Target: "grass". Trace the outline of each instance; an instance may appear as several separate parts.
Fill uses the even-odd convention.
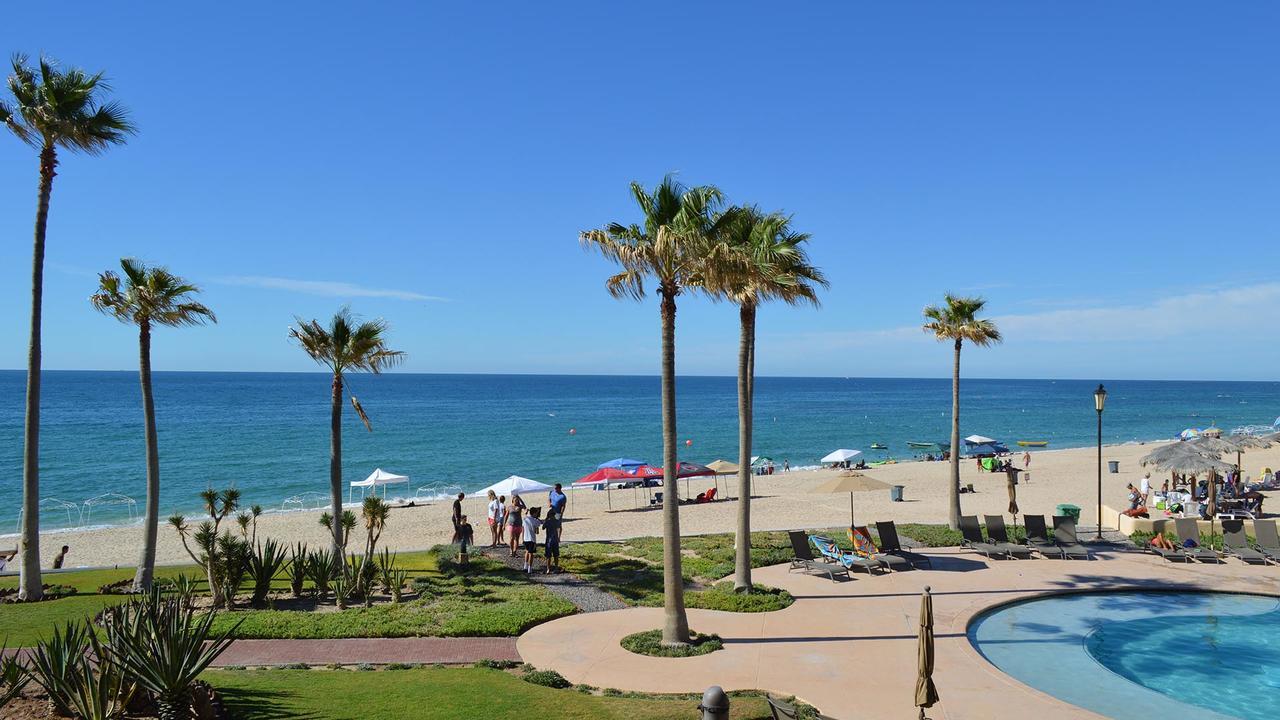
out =
[[[566,689],[555,689],[526,682],[516,675],[497,670],[468,668],[427,668],[389,672],[313,671],[266,670],[254,671],[208,671],[202,676],[222,693],[234,717],[244,720],[366,720],[371,717],[410,720],[491,720],[496,717],[552,717],[563,720],[692,720],[699,717],[697,696],[608,697]],[[731,702],[732,720],[765,720],[771,717],[763,697],[736,694]]]
[[[0,644],[10,647],[32,646],[51,635],[53,629],[62,627],[67,622],[92,617],[106,607],[124,602],[126,596],[112,595],[76,595],[59,599],[32,603],[8,604],[0,605]]]
[[[662,629],[655,629],[625,636],[621,641],[622,648],[634,653],[657,657],[692,657],[706,654],[723,649],[723,643],[719,635],[708,635],[691,632],[691,639],[688,644],[674,647],[661,645]]]

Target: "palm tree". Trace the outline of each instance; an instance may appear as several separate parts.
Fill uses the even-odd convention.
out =
[[[370,372],[376,374],[401,362],[406,354],[388,349],[385,344],[385,335],[389,327],[383,319],[359,322],[345,306],[335,314],[326,328],[316,320],[304,321],[297,317],[298,326],[290,329],[290,334],[311,358],[332,371],[331,396],[331,443],[330,456],[331,518],[342,518],[342,401],[344,393],[344,374],[348,372]],[[333,538],[333,552],[338,563],[343,561],[343,540],[342,523],[331,523]],[[350,395],[351,402],[355,411],[367,428],[372,431],[368,418],[355,395]]]
[[[143,551],[134,577],[133,592],[145,592],[150,588],[154,570],[159,518],[160,472],[151,372],[151,333],[153,326],[175,327],[200,325],[207,321],[217,323],[213,312],[201,303],[192,301],[189,296],[199,292],[199,288],[161,267],[149,268],[139,260],[124,257],[120,262],[122,276],[111,271],[101,272],[98,291],[89,298],[94,308],[123,322],[137,325],[139,329],[139,364],[144,418],[144,431],[146,450],[147,495],[145,514]]]
[[[716,210],[724,199],[720,191],[712,186],[686,188],[668,176],[650,192],[639,183],[632,182],[630,191],[643,216],[643,225],[611,223],[602,228],[581,232],[580,242],[621,266],[621,271],[606,280],[606,289],[614,298],[644,299],[646,277],[656,282],[660,303],[661,331],[661,393],[663,436],[664,497],[663,510],[664,546],[664,598],[665,620],[661,642],[667,645],[687,644],[690,636],[685,608],[680,544],[675,377],[675,322],[677,298],[685,289],[703,287],[707,274],[723,256],[715,257],[710,239],[733,215],[729,213],[717,216]]]
[[[949,293],[944,296],[944,304],[940,306],[932,305],[925,308],[923,312],[926,321],[922,327],[925,332],[933,333],[939,341],[952,341],[954,345],[954,357],[952,393],[952,421],[950,447],[950,462],[951,480],[950,485],[949,524],[952,530],[958,529],[961,511],[959,498],[960,480],[959,450],[960,364],[962,345],[967,340],[975,345],[982,347],[1001,342],[1002,336],[992,320],[980,319],[976,316],[986,306],[985,298],[959,297]]]
[[[818,306],[817,287],[827,284],[821,272],[810,263],[803,247],[810,235],[791,231],[791,217],[778,213],[764,215],[756,206],[736,209],[734,220],[725,225],[718,240],[728,245],[738,258],[735,265],[724,268],[720,278],[724,284],[711,290],[718,296],[725,297],[739,306],[740,340],[738,363],[739,465],[739,495],[735,566],[735,591],[750,592],[752,587],[750,549],[750,515],[756,313],[760,303],[778,299],[789,304],[810,303]]]
[[[18,54],[11,57],[12,73],[7,80],[14,104],[0,103],[0,119],[18,138],[39,150],[39,188],[33,247],[32,296],[24,436],[23,504],[19,599],[37,600],[42,597],[39,548],[39,427],[41,376],[41,321],[46,230],[50,199],[60,149],[96,155],[113,145],[122,143],[134,130],[123,107],[115,102],[101,102],[101,94],[109,88],[101,73],[89,74],[77,68],[59,69],[53,61],[42,57],[35,69],[29,68],[26,56]]]

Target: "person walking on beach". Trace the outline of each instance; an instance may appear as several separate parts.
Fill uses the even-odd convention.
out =
[[[1023,459],[1024,469],[1029,469],[1031,462],[1031,455],[1029,451],[1024,451]]]
[[[454,529],[453,535],[451,539],[451,543],[457,543],[460,538],[460,525],[463,517],[462,506],[462,501],[465,497],[465,493],[459,492],[453,503],[452,516],[452,521]]]
[[[496,494],[493,490],[489,490],[487,494],[488,499],[487,514],[487,520],[489,528],[491,532],[491,548],[498,546],[499,529],[502,512],[502,507],[497,498]]]
[[[524,569],[527,574],[532,572],[532,563],[537,551],[537,534],[542,524],[540,517],[541,507],[535,507],[528,510],[522,521],[524,553]]]
[[[517,548],[520,540],[523,517],[525,506],[522,500],[518,494],[513,493],[507,508],[507,523],[510,536],[509,540],[511,556],[514,557],[517,553]]]
[[[567,504],[567,495],[563,492],[561,483],[556,483],[553,488],[549,493],[548,498],[550,507],[548,517],[552,514],[563,516],[564,511]]]
[[[502,545],[506,543],[507,504],[507,500],[506,496],[500,495],[498,498],[497,532],[497,544]]]
[[[60,552],[55,557],[53,564],[53,569],[61,569],[65,561],[65,558],[69,550],[69,546],[63,545]]]
[[[551,512],[543,523],[545,554],[547,566],[546,570],[547,574],[560,571],[559,562],[560,554],[559,550],[562,527],[562,514],[555,512]]]
[[[789,471],[789,461],[788,459],[784,459],[783,466],[783,470],[781,470],[785,473]]]

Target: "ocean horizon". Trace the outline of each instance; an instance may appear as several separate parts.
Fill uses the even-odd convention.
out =
[[[610,458],[635,457],[654,463],[661,462],[660,378],[640,375],[391,374],[349,376],[348,386],[369,413],[374,432],[367,431],[349,407],[344,408],[344,482],[365,478],[376,466],[412,478],[407,497],[424,488],[476,490],[514,473],[546,482],[571,482]],[[163,514],[198,511],[200,489],[234,485],[242,490],[243,502],[278,511],[287,497],[328,491],[329,375],[322,372],[162,372],[154,374],[160,445]],[[913,458],[908,441],[944,442],[950,434],[950,379],[758,377],[756,386],[755,453],[798,467],[815,465],[826,452],[843,447],[863,450],[869,460]],[[44,372],[40,494],[77,507],[44,507],[41,528],[54,530],[81,524],[119,524],[136,521],[127,505],[100,505],[81,518],[85,500],[109,492],[135,499],[139,512],[146,492],[140,393],[136,371],[60,371]],[[1170,439],[1186,427],[1270,426],[1280,412],[1280,382],[1242,381],[1104,381],[1109,392],[1102,433],[1106,444]],[[1010,380],[963,379],[960,434],[985,434],[1013,446],[1018,440],[1047,440],[1049,450],[1094,445],[1097,428],[1092,394],[1097,380]],[[737,457],[736,377],[683,375],[677,379],[678,421],[681,459],[702,463]],[[20,508],[24,370],[0,370],[0,536],[14,532]],[[884,452],[869,449],[872,442],[889,446]]]

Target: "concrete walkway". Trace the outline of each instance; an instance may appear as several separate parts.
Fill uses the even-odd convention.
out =
[[[484,659],[520,661],[515,638],[476,637],[472,638],[365,638],[318,640],[237,640],[215,661],[215,666],[274,666],[296,663],[320,666],[332,663],[357,664],[417,663],[422,664],[470,664]]]
[[[721,635],[727,647],[721,651],[695,658],[665,659],[635,655],[620,648],[619,640],[627,634],[662,626],[662,609],[638,608],[570,616],[535,627],[517,641],[523,660],[538,667],[557,670],[572,682],[647,692],[700,692],[714,683],[729,689],[758,689],[800,697],[836,719],[914,718],[913,696],[916,677],[917,632],[920,592],[928,584],[935,595],[936,681],[942,700],[928,714],[936,720],[985,720],[995,717],[1032,717],[1038,720],[1079,720],[1099,717],[1021,684],[990,665],[969,643],[965,631],[970,620],[986,607],[1030,596],[1072,590],[1183,588],[1245,591],[1280,595],[1280,574],[1275,567],[1248,567],[1236,560],[1220,565],[1176,565],[1147,554],[1106,551],[1090,562],[1040,559],[989,561],[961,549],[930,551],[935,567],[871,577],[855,573],[853,580],[833,582],[824,576],[789,573],[786,564],[755,571],[754,581],[786,589],[797,598],[793,606],[775,613],[745,614],[688,610],[692,630]]]

